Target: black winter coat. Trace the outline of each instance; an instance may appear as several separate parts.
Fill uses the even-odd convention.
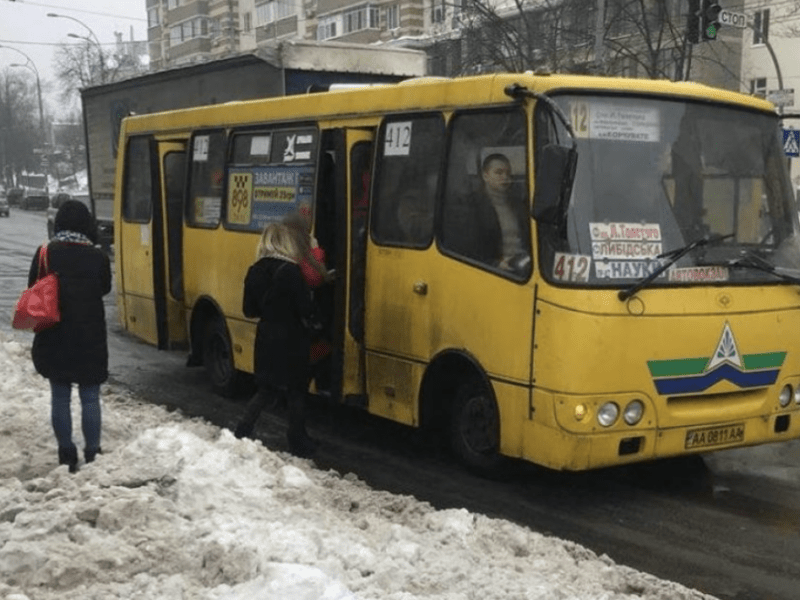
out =
[[[107,336],[103,296],[111,291],[111,272],[109,259],[105,252],[88,244],[58,242],[48,244],[48,255],[49,270],[58,274],[59,283],[59,301],[61,313],[61,323],[35,334],[32,350],[33,363],[38,373],[50,380],[61,383],[74,383],[88,385],[96,385],[108,380],[108,355]],[[38,279],[39,248],[31,265],[28,282],[29,287]]]
[[[251,318],[259,317],[255,345],[255,380],[260,387],[269,386],[287,387],[294,390],[305,390],[309,382],[309,359],[311,336],[309,325],[313,319],[314,311],[310,292],[298,265],[281,259],[269,257],[260,259],[250,267],[245,279],[243,299],[243,314]]]
[[[503,254],[503,234],[497,213],[486,193],[481,191],[471,194],[455,204],[452,211],[454,218],[450,228],[453,238],[447,240],[451,247],[462,254],[486,264],[497,265],[505,258]],[[524,234],[529,226],[529,218],[526,205],[519,196],[519,201],[512,201],[510,205],[515,215],[520,232]],[[515,198],[514,194],[510,191],[510,197]],[[523,244],[528,241],[524,239]]]

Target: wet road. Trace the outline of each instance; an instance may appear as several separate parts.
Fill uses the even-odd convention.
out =
[[[309,427],[322,443],[317,466],[353,473],[372,486],[396,493],[413,495],[439,508],[459,507],[524,524],[534,530],[579,543],[622,564],[702,590],[724,600],[797,600],[800,596],[800,445],[797,441],[756,448],[719,452],[701,459],[673,461],[580,474],[557,473],[523,464],[516,464],[512,480],[487,482],[462,471],[445,452],[407,428],[346,409],[319,404],[314,405]],[[243,408],[243,401],[224,400],[210,393],[203,370],[185,368],[185,354],[160,352],[122,333],[117,322],[113,294],[106,299],[110,328],[111,382],[129,387],[147,400],[231,428]],[[8,331],[13,304],[23,286],[35,247],[45,239],[44,213],[28,213],[12,209],[11,219],[0,219],[0,328]],[[284,450],[284,414],[279,410],[262,418],[257,432],[267,446]],[[19,340],[30,340],[30,334],[15,332]],[[618,590],[633,595],[636,590]]]

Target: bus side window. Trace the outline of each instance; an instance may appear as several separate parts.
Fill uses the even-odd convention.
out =
[[[378,144],[374,206],[372,213],[372,233],[375,240],[382,244],[424,248],[431,244],[433,232],[435,197],[437,191],[444,136],[443,116],[439,113],[434,114],[393,116],[384,120],[379,133]]]
[[[151,138],[144,136],[129,138],[126,150],[125,163],[125,173],[122,209],[123,218],[127,221],[145,223],[150,221],[152,205],[152,180],[150,146]]]
[[[192,138],[188,162],[190,171],[188,196],[186,202],[186,222],[189,226],[215,228],[220,222],[223,192],[224,166],[226,143],[226,135],[224,130],[197,132]]]
[[[500,271],[517,279],[526,279],[531,273],[530,229],[531,225],[529,197],[527,190],[526,126],[524,113],[517,108],[491,111],[466,111],[455,115],[451,122],[441,224],[441,245],[445,251]]]

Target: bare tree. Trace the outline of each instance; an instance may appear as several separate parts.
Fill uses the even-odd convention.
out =
[[[592,32],[589,25],[594,9],[593,0],[512,0],[503,4],[487,0],[469,0],[464,7],[461,17],[462,32],[465,42],[463,50],[463,72],[507,71],[516,72],[544,67],[555,70],[574,70],[577,63],[585,63],[591,51]],[[563,52],[563,45],[568,45],[573,51],[570,55]]]
[[[540,68],[561,72],[639,75],[652,78],[682,79],[690,46],[687,42],[685,32],[687,16],[680,0],[605,0],[601,34],[604,51],[600,57],[596,55],[596,35],[598,7],[602,4],[597,0],[467,0],[460,15],[462,37],[460,71],[454,74],[503,70],[515,72]]]
[[[78,90],[88,87],[110,83],[122,78],[144,73],[147,69],[138,60],[137,56],[133,51],[134,46],[124,47],[119,41],[115,51],[109,50],[90,40],[86,39],[82,44],[63,44],[56,49],[55,58],[56,75],[62,87],[62,99],[72,99]]]
[[[646,78],[665,78],[675,80],[683,80],[686,57],[691,48],[686,37],[687,16],[681,7],[686,5],[678,0],[609,0],[605,21],[604,43],[614,61],[622,60],[641,69]],[[610,70],[620,70],[611,66]]]
[[[42,160],[33,150],[42,147],[42,131],[40,127],[36,86],[36,82],[18,74],[12,75],[7,71],[0,74],[0,160],[2,160],[3,178],[6,185],[10,185],[16,182],[20,173],[24,171],[36,172],[40,170]]]
[[[79,89],[93,85],[97,77],[95,73],[98,65],[96,52],[94,52],[90,43],[83,44],[63,44],[58,47],[54,56],[54,61],[56,76],[61,86],[61,100],[68,101],[74,99]]]

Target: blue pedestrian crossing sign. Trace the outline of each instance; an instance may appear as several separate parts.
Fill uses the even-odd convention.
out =
[[[783,145],[785,154],[790,157],[800,157],[800,130],[784,129],[783,132]]]

